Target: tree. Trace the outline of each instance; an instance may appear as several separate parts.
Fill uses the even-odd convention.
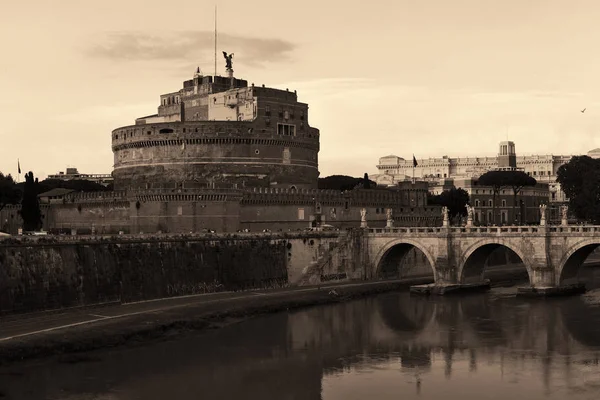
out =
[[[370,181],[367,173],[365,173],[363,179],[363,188],[366,189],[370,189]]]
[[[12,204],[18,204],[21,197],[21,193],[13,179],[10,174],[6,176],[0,173],[0,211],[7,205]]]
[[[80,179],[76,180],[71,180],[65,181],[57,179],[46,179],[38,183],[39,184],[38,188],[41,193],[57,188],[71,189],[77,191],[92,192],[103,191],[107,191],[111,189],[98,183],[87,180]]]
[[[497,196],[503,188],[511,188],[513,192],[513,215],[515,215],[515,209],[517,206],[517,197],[518,195],[524,187],[533,186],[537,185],[537,181],[522,171],[509,171],[496,170],[492,171],[489,171],[480,176],[478,180],[478,185],[492,187],[493,193],[493,221],[496,222],[496,198]],[[523,215],[520,215],[521,223],[523,219]]]
[[[469,204],[469,196],[468,192],[461,188],[454,188],[454,187],[449,190],[445,190],[439,195],[429,195],[428,204],[433,204],[448,207],[448,215],[450,220],[456,219],[467,215],[466,205]]]
[[[38,188],[39,183],[37,179],[34,180],[34,176],[32,172],[25,174],[25,182],[23,192],[21,212],[21,216],[23,220],[23,226],[25,231],[33,231],[39,229],[42,224],[41,212],[38,197],[37,197],[39,189]]]
[[[355,178],[350,176],[340,175],[334,175],[318,179],[318,189],[330,189],[342,191],[352,190],[357,187],[364,186],[364,178]],[[374,188],[377,184],[373,181],[369,180],[369,188]]]
[[[557,172],[557,180],[560,184],[562,189],[569,200],[569,207],[578,219],[589,221],[595,224],[600,224],[600,159],[593,159],[587,156],[574,156],[568,163],[561,166]]]

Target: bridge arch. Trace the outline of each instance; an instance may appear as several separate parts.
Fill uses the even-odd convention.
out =
[[[491,254],[496,250],[503,247],[515,253],[524,265],[527,271],[530,281],[532,274],[531,268],[526,261],[526,258],[522,251],[504,240],[500,238],[488,238],[479,241],[470,246],[465,252],[459,263],[457,274],[457,281],[460,283],[467,283],[471,280],[478,282],[482,279],[484,271],[484,264]]]
[[[556,271],[557,283],[559,286],[567,281],[576,280],[578,276],[581,267],[587,258],[600,244],[600,238],[590,238],[578,242],[569,248],[569,249],[564,255],[559,263]]]
[[[385,267],[385,263],[394,260],[400,260],[407,255],[410,250],[416,249],[422,252],[428,261],[433,274],[434,280],[437,280],[437,274],[435,266],[435,259],[431,253],[423,244],[416,240],[405,238],[395,239],[388,242],[380,249],[374,259],[372,273],[373,277],[379,277]]]

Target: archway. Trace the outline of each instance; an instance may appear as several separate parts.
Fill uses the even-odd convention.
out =
[[[579,243],[572,247],[564,256],[559,265],[559,270],[557,274],[558,278],[557,284],[560,285],[576,284],[579,279],[579,274],[583,265],[588,258],[600,245],[600,240],[596,239],[591,240],[587,240]]]
[[[509,281],[524,280],[530,278],[529,266],[524,262],[525,257],[519,252],[499,242],[481,242],[474,245],[466,252],[458,272],[458,281],[461,283],[473,283],[480,282],[485,279],[489,279],[493,282],[496,281]]]
[[[375,263],[375,276],[379,279],[394,279],[415,277],[431,277],[433,281],[435,277],[434,261],[430,253],[422,246],[417,242],[405,240],[396,240],[387,243],[376,258]]]

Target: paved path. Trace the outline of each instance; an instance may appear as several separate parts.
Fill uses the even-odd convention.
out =
[[[12,340],[85,325],[90,325],[95,323],[154,313],[188,307],[213,303],[222,303],[260,296],[262,297],[289,296],[295,293],[322,290],[328,290],[339,287],[365,286],[386,283],[404,282],[407,280],[393,280],[387,281],[324,284],[319,286],[240,292],[225,292],[194,295],[124,304],[115,303],[106,305],[36,313],[21,315],[13,315],[0,318],[0,344],[5,343]]]

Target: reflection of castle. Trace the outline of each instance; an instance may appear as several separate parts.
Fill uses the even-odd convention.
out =
[[[136,119],[135,124],[115,129],[112,133],[112,148],[114,155],[114,192],[66,194],[44,210],[44,229],[80,233],[150,233],[157,232],[184,233],[205,231],[232,232],[243,229],[254,231],[300,229],[327,224],[339,228],[360,226],[362,208],[367,209],[369,226],[382,227],[386,224],[386,208],[392,208],[396,226],[441,225],[440,208],[427,206],[427,183],[405,183],[390,190],[354,190],[343,193],[330,190],[317,190],[319,138],[319,130],[308,125],[308,104],[299,102],[296,92],[258,86],[234,77],[230,56],[227,56],[227,77],[203,75],[199,69],[178,91],[161,95],[157,114]],[[9,207],[2,211],[0,218],[11,232],[16,233],[20,220],[15,207]]]

